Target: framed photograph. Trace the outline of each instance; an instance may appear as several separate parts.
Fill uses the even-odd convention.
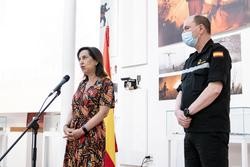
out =
[[[172,76],[160,77],[159,80],[159,100],[168,100],[175,99],[178,93],[176,89],[177,89],[180,83],[181,75],[174,75]]]
[[[212,34],[216,34],[222,32],[234,30],[240,27],[248,25],[250,22],[250,0],[158,0],[158,46],[161,47],[167,45],[173,44],[181,41],[182,25],[185,19],[189,16],[199,14],[207,16],[211,22]]]

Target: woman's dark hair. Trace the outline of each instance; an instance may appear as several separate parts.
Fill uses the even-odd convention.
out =
[[[211,34],[211,24],[208,18],[204,16],[200,15],[196,15],[195,17],[194,15],[194,21],[196,24],[197,25],[201,24],[204,25],[205,28],[208,33]]]
[[[103,58],[102,54],[98,48],[94,47],[83,47],[79,49],[77,53],[77,57],[79,61],[80,59],[80,52],[84,50],[87,50],[88,51],[90,56],[96,61],[99,63],[96,66],[96,73],[95,71],[96,76],[101,77],[101,78],[104,77],[108,76],[104,69],[103,64]]]

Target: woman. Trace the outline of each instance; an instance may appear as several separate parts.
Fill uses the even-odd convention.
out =
[[[65,155],[64,160],[64,167],[103,167],[103,162],[105,147],[105,129],[103,120],[107,116],[109,109],[114,107],[114,95],[113,84],[109,78],[104,70],[103,65],[103,61],[101,52],[97,48],[93,47],[83,47],[78,50],[77,56],[82,70],[84,74],[84,79],[81,81],[77,90],[73,97],[72,104],[72,112],[71,112],[67,122],[64,127],[65,138],[67,138],[67,142]]]

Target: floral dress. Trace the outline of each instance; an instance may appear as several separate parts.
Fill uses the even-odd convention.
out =
[[[76,129],[82,127],[91,118],[98,113],[100,106],[107,106],[114,109],[114,92],[113,85],[112,81],[108,78],[101,78],[103,79],[98,79],[94,85],[85,90],[86,84],[88,80],[86,79],[81,82],[76,92],[73,97],[72,104],[72,112],[73,118],[70,124],[70,128],[74,128]],[[102,122],[88,132],[88,134],[84,136],[77,140],[71,141],[67,141],[66,149],[65,153],[64,162],[64,167],[103,167],[103,161],[105,149],[105,128],[103,120]]]

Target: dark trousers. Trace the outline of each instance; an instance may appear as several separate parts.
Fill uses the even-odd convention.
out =
[[[219,133],[214,132],[210,133],[187,133],[185,134],[184,145],[185,167],[228,167],[228,149],[229,137],[229,133]]]

